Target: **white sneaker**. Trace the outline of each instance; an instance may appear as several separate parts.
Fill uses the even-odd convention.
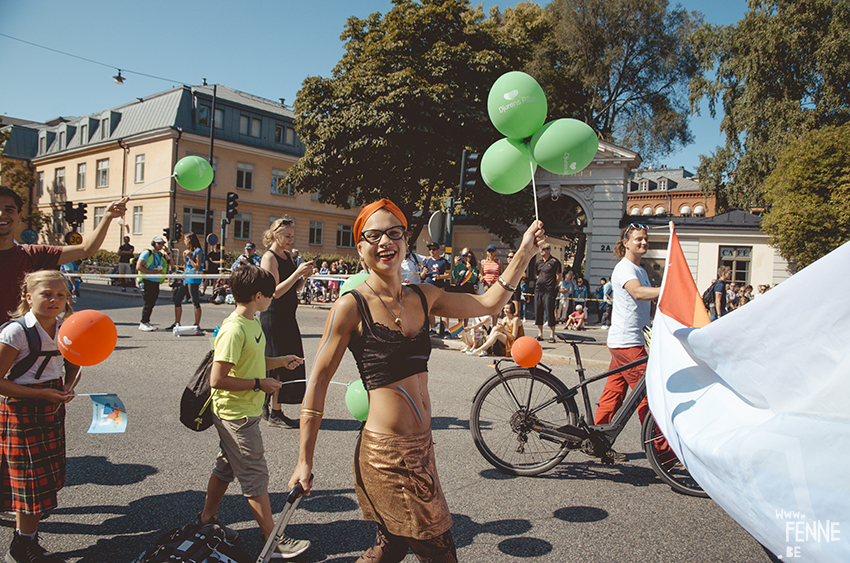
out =
[[[608,330],[609,327],[606,325],[602,325],[600,328],[603,330]]]
[[[464,351],[464,353],[468,355],[473,355],[475,354],[475,350],[472,348],[470,348]]]
[[[285,536],[284,536],[274,550],[270,558],[272,560],[290,559],[296,557],[308,549],[311,545],[308,540],[298,540]]]
[[[485,349],[478,354],[479,357],[485,357],[489,355],[487,351]]]
[[[140,323],[139,328],[140,332],[141,331],[149,332],[157,330],[149,323]]]

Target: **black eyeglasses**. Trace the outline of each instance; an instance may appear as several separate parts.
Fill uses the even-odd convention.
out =
[[[624,240],[627,239],[628,234],[632,229],[639,230],[648,231],[647,225],[640,223],[631,223],[627,228],[623,236]]]
[[[514,256],[514,254],[510,254],[506,257],[509,259],[512,259]]]
[[[360,239],[370,243],[371,244],[375,244],[379,242],[385,234],[390,240],[398,240],[402,238],[406,231],[405,226],[397,225],[389,228],[385,230],[373,229],[363,231],[360,236]]]

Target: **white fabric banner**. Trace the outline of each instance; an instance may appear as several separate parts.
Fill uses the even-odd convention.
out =
[[[654,322],[646,379],[650,408],[668,441],[695,479],[718,504],[760,542],[784,561],[850,562],[850,378],[850,293],[839,289],[850,277],[850,242],[739,309],[700,329],[687,328],[659,310]],[[662,292],[692,291],[684,288],[663,287]]]

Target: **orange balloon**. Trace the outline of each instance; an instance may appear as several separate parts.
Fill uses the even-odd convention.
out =
[[[106,314],[92,310],[83,310],[74,313],[61,324],[57,336],[57,344],[62,355],[70,362],[79,366],[92,366],[104,361],[113,351],[117,342],[117,330],[112,320]]]
[[[530,336],[524,336],[515,340],[511,348],[511,355],[514,361],[522,367],[529,368],[536,366],[541,361],[543,352],[540,343],[534,338]]]

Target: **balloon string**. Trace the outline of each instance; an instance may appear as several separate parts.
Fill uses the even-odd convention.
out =
[[[296,383],[307,382],[307,379],[303,379],[299,380],[294,380],[283,382],[282,381],[282,385]],[[328,383],[342,385],[347,387],[349,384],[338,382],[332,381]]]
[[[140,191],[149,186],[155,183],[165,180],[173,178],[177,176],[176,174],[172,174],[172,175],[162,178],[153,181],[146,184],[135,190],[127,196],[128,199]]]
[[[535,174],[534,165],[531,152],[530,146],[531,145],[527,143],[529,158],[530,170],[531,168],[532,182],[534,199],[535,217],[535,221],[539,221],[538,201],[536,189]]]

